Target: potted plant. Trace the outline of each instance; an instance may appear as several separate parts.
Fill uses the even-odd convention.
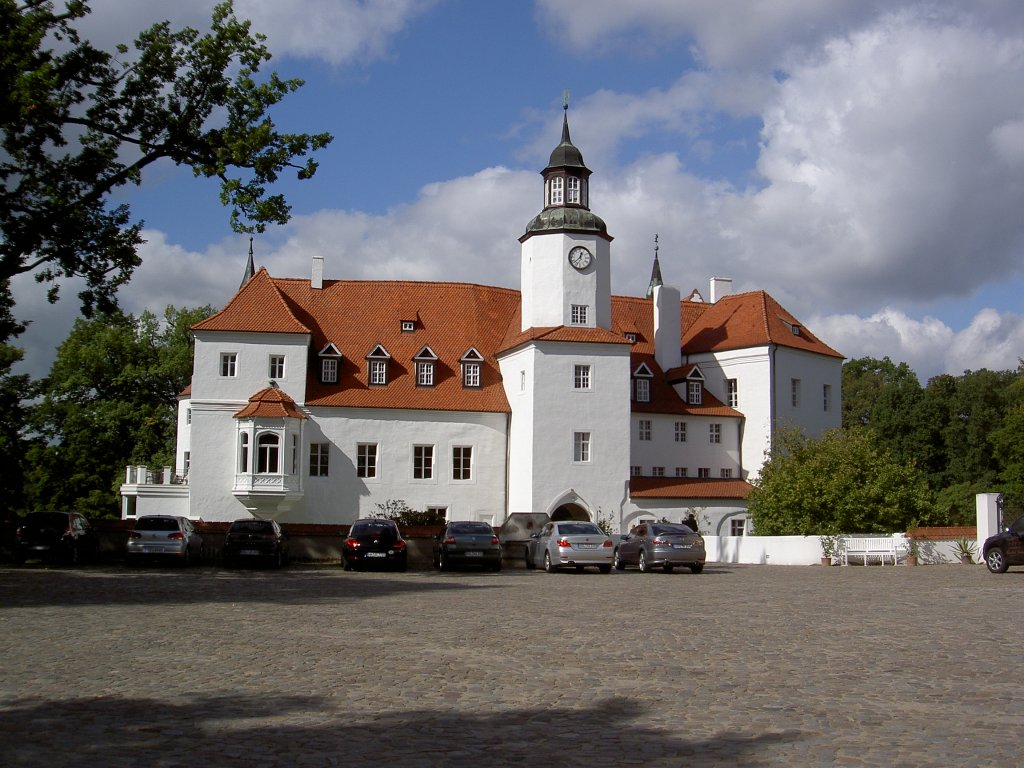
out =
[[[973,564],[977,549],[976,544],[973,540],[963,537],[956,540],[954,544],[954,550],[962,564]]]
[[[907,546],[906,566],[918,566],[919,550],[919,545],[916,539],[908,535],[906,536]]]
[[[822,549],[822,556],[820,561],[822,565],[829,566],[833,565],[833,558],[841,553],[842,547],[842,537],[837,535],[824,535],[819,537],[819,541]]]

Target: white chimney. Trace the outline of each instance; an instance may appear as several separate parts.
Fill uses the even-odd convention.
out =
[[[731,295],[732,291],[732,279],[728,278],[712,277],[710,281],[710,301],[713,305],[721,298]]]
[[[681,318],[680,293],[678,289],[662,285],[653,288],[654,336],[655,359],[663,371],[679,367],[682,361],[681,344]]]
[[[316,289],[323,289],[324,256],[313,256],[312,263],[311,288]]]

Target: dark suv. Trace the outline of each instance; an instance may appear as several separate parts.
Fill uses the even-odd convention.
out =
[[[87,519],[79,513],[58,511],[37,511],[27,514],[17,529],[14,556],[16,562],[21,563],[29,559],[57,560],[74,564],[80,564],[95,559],[99,548],[97,535]]]
[[[993,573],[1004,573],[1010,565],[1024,565],[1024,517],[1020,517],[1006,530],[989,537],[984,543],[982,551],[983,557],[987,567]]]
[[[234,521],[230,525],[226,534],[222,550],[223,562],[226,567],[233,567],[245,562],[265,563],[279,568],[286,563],[288,558],[288,545],[286,536],[276,521],[249,518]]]

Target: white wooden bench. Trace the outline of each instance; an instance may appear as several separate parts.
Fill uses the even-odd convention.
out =
[[[843,565],[849,565],[849,557],[860,558],[864,565],[868,565],[872,558],[877,558],[883,566],[887,559],[891,559],[893,565],[896,565],[899,557],[903,552],[897,541],[892,537],[844,537],[842,556]]]

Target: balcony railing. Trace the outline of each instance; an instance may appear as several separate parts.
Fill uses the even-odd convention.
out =
[[[233,492],[237,495],[292,495],[301,493],[300,478],[296,475],[264,474],[236,473],[234,481]]]
[[[160,471],[149,469],[147,466],[127,466],[125,477],[125,484],[130,485],[180,485],[187,484],[188,480],[187,473],[183,475],[175,475],[171,466],[164,466]]]

